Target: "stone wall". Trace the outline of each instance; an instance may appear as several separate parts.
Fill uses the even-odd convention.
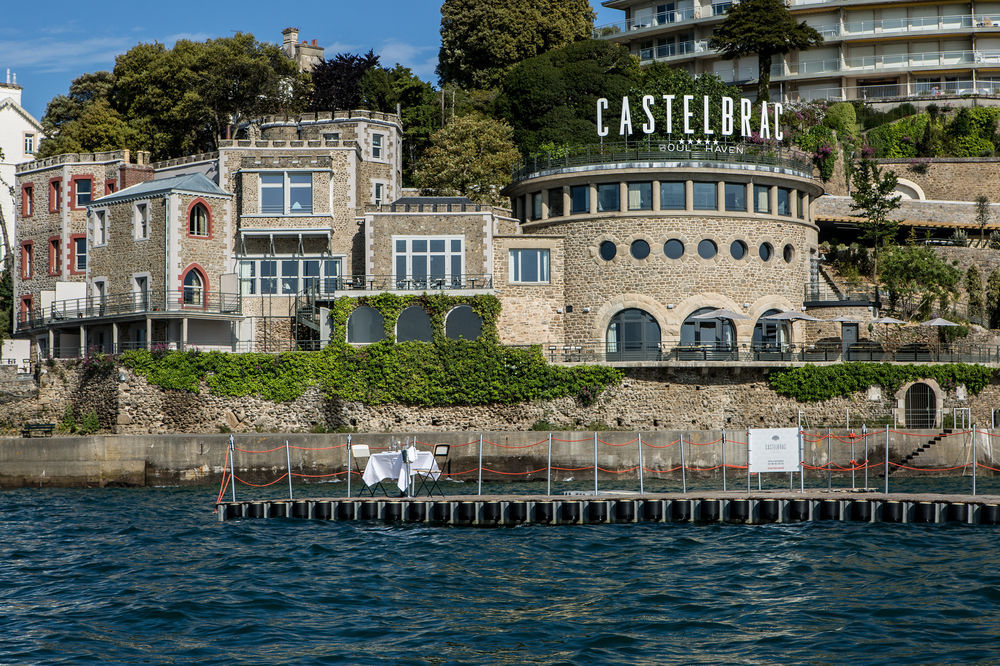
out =
[[[853,423],[892,421],[898,398],[876,387],[854,395],[816,403],[801,403],[775,394],[766,383],[766,368],[630,368],[621,385],[608,388],[589,406],[572,397],[536,403],[437,408],[349,403],[324,397],[317,388],[310,388],[297,401],[276,404],[253,396],[232,398],[211,395],[205,386],[199,394],[160,389],[127,370],[89,378],[73,361],[39,365],[37,391],[9,397],[3,405],[3,426],[12,433],[26,421],[59,422],[68,403],[79,417],[94,409],[105,431],[126,434],[240,432],[304,432],[314,429],[352,428],[362,432],[423,432],[477,430],[527,430],[542,420],[555,429],[601,428],[650,431],[659,430],[794,426],[800,413],[809,425],[841,424],[848,409]],[[943,409],[970,407],[973,423],[991,423],[991,408],[1000,407],[1000,385],[993,383],[977,396],[968,395],[962,386],[940,395]]]

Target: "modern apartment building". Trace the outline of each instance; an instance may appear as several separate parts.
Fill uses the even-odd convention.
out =
[[[919,99],[1000,97],[1000,2],[841,2],[806,0],[792,0],[790,10],[797,19],[806,21],[824,37],[823,46],[774,58],[771,74],[771,97],[786,101],[824,99],[833,100],[867,100],[891,102]],[[668,3],[655,0],[606,0],[602,5],[625,12],[622,21],[595,28],[595,37],[626,44],[642,63],[665,62],[694,74],[714,73],[727,82],[743,85],[752,94],[759,70],[756,56],[724,60],[707,43],[733,3],[729,0],[678,0]]]

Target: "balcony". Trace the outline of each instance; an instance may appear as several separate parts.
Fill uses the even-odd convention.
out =
[[[692,143],[692,150],[667,150],[673,143],[663,139],[651,139],[632,143],[608,143],[597,145],[570,147],[531,156],[516,168],[513,177],[513,183],[565,170],[584,171],[586,167],[617,169],[640,165],[647,168],[656,163],[665,163],[675,167],[679,161],[695,166],[746,168],[781,172],[812,178],[812,164],[811,157],[797,150],[750,145],[746,145],[744,153],[717,152],[699,149]]]
[[[872,341],[863,341],[847,345],[839,341],[805,345],[797,344],[757,344],[743,343],[728,345],[701,345],[681,344],[677,341],[643,345],[619,345],[602,341],[567,345],[542,345],[542,351],[550,362],[564,364],[591,363],[605,363],[615,365],[646,366],[695,367],[707,364],[770,367],[792,366],[817,363],[863,362],[915,363],[969,363],[993,365],[1000,363],[1000,345],[931,345],[916,343],[891,348]]]
[[[640,32],[693,20],[701,17],[694,7],[689,9],[663,12],[641,19],[628,19],[599,26],[595,26],[592,33],[594,39],[611,38],[625,34]]]
[[[213,316],[239,317],[242,311],[240,294],[209,293],[195,303],[184,303],[180,292],[160,292],[111,294],[103,297],[93,297],[55,301],[47,308],[36,307],[29,312],[19,312],[17,318],[17,330],[22,331],[48,326],[91,323],[95,320],[116,318],[192,316],[198,317]]]
[[[805,285],[803,302],[808,307],[855,306],[868,306],[875,302],[875,292],[873,288],[851,286],[841,287],[834,287],[827,283],[817,283]]]

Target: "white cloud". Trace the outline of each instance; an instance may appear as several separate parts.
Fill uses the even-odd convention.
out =
[[[419,46],[391,40],[382,45],[377,51],[383,66],[390,68],[398,63],[410,68],[416,75],[426,80],[435,78],[435,71],[437,64],[438,46]]]
[[[108,68],[112,67],[116,56],[128,50],[134,43],[131,39],[119,37],[113,38],[93,37],[85,39],[74,40],[43,38],[36,38],[29,40],[0,40],[0,60],[5,66],[31,69],[43,73],[74,71],[82,72],[93,66]]]
[[[324,57],[329,58],[341,53],[357,53],[362,49],[361,45],[342,42],[335,42],[328,45],[324,46]]]

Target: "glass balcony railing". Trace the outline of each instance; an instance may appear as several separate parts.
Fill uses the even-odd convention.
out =
[[[594,39],[608,38],[627,33],[642,31],[692,20],[701,17],[696,10],[701,8],[688,8],[686,9],[661,12],[649,17],[638,19],[629,19],[594,27],[593,34]],[[728,7],[732,3],[721,3]]]

